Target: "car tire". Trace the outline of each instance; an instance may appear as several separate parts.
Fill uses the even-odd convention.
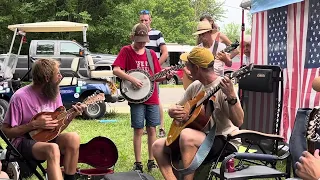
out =
[[[177,78],[174,76],[166,82],[168,83],[166,84],[171,85],[177,85]]]
[[[3,120],[5,116],[6,111],[7,112],[9,105],[9,103],[4,99],[0,99],[0,115],[2,119]]]
[[[106,106],[105,102],[101,102],[103,103],[97,103],[88,105],[88,107],[84,110],[83,115],[82,115],[84,119],[98,119],[104,116],[106,112]]]

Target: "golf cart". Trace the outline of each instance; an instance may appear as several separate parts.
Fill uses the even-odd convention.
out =
[[[70,65],[72,67],[73,73],[63,78],[60,84],[60,91],[63,103],[66,108],[70,108],[73,103],[80,102],[97,91],[105,93],[105,102],[109,102],[114,103],[118,101],[124,101],[119,94],[116,85],[115,86],[116,78],[112,72],[111,64],[106,64],[102,62],[94,63],[88,49],[86,34],[88,28],[88,24],[77,23],[65,21],[53,21],[51,22],[45,22],[9,25],[8,28],[14,32],[9,52],[5,56],[4,60],[0,62],[0,115],[3,117],[8,107],[8,103],[13,93],[21,87],[20,79],[15,79],[14,75],[18,59],[22,45],[25,39],[26,33],[35,32],[43,33],[46,32],[68,32],[83,31],[83,49],[80,49],[78,54],[74,54],[74,59]],[[83,114],[83,118],[88,119],[100,118],[106,113],[106,103],[100,103],[98,104],[89,105]],[[78,73],[80,61],[84,61],[87,67],[87,77],[82,76],[79,72]],[[17,54],[13,54],[13,47],[15,43],[15,38],[21,36],[21,38]],[[29,57],[30,62],[36,61],[36,59]],[[50,56],[45,56],[42,58],[55,58]],[[30,69],[28,73],[32,70]]]

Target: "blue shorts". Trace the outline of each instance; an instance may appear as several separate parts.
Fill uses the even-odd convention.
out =
[[[160,116],[159,105],[155,105],[137,104],[128,104],[130,105],[131,121],[131,127],[136,129],[140,129],[144,127],[145,126],[144,121],[146,118],[146,126],[151,127],[155,127],[159,125],[160,125]]]

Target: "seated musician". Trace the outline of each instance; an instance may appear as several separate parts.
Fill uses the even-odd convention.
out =
[[[206,134],[213,126],[216,122],[216,136],[211,150],[207,158],[213,159],[219,155],[226,141],[225,139],[226,135],[234,131],[237,131],[239,126],[243,124],[244,113],[238,98],[234,90],[233,85],[230,79],[226,77],[220,77],[216,75],[213,68],[214,58],[211,52],[206,48],[200,47],[196,47],[188,54],[186,65],[190,71],[192,76],[195,81],[188,87],[185,93],[179,102],[168,110],[168,113],[170,117],[175,119],[176,122],[171,123],[179,123],[188,119],[188,112],[184,112],[183,105],[194,97],[201,91],[220,85],[221,89],[215,94],[214,107],[214,111],[213,111],[215,119],[210,118],[210,123],[205,127],[203,131],[200,131],[189,128],[183,129],[180,134],[179,144],[180,152],[171,155],[174,157],[181,155],[182,163],[184,168],[188,167],[202,142],[204,141]],[[152,151],[162,174],[166,180],[171,180],[176,179],[170,161],[170,154],[173,150],[165,145],[166,138],[160,138],[152,145]],[[237,151],[237,149],[240,144],[241,143],[235,140],[227,144],[227,150],[231,152]],[[194,173],[185,176],[185,179],[193,179]]]
[[[59,84],[62,78],[59,69],[59,62],[55,60],[41,59],[35,62],[32,68],[32,76],[33,80],[32,84],[25,86],[15,92],[10,101],[9,107],[2,126],[2,130],[8,138],[12,139],[12,143],[25,158],[29,160],[37,160],[41,162],[47,161],[47,171],[48,179],[57,180],[74,180],[78,161],[80,138],[78,134],[74,132],[66,133],[61,134],[51,142],[37,142],[30,137],[29,132],[38,129],[53,129],[58,126],[58,120],[54,119],[49,115],[41,115],[34,120],[30,121],[37,113],[44,112],[53,112],[59,107],[63,105],[59,91]],[[68,118],[66,123],[70,122],[76,116],[82,113],[85,106],[81,104],[77,104],[72,107],[77,111]],[[60,153],[64,155],[64,178],[62,177],[62,173],[60,167]]]
[[[153,93],[149,99],[143,103],[129,103],[130,108],[131,120],[131,126],[134,130],[133,137],[133,143],[134,147],[135,159],[133,170],[143,172],[143,166],[141,160],[141,138],[143,134],[143,129],[145,125],[147,126],[148,144],[149,154],[147,166],[148,172],[157,167],[154,161],[154,158],[151,151],[151,147],[153,143],[156,139],[156,126],[160,125],[159,99],[158,94],[158,90],[154,81],[150,83],[154,83],[154,89]],[[153,75],[152,71],[148,62],[147,52],[145,46],[149,40],[148,29],[146,25],[142,23],[140,23],[133,26],[131,38],[133,42],[132,44],[122,47],[113,65],[113,73],[120,78],[124,80],[130,81],[134,86],[138,88],[142,88],[143,84],[141,80],[129,75],[125,72],[134,69],[141,69],[146,71],[150,74]],[[160,64],[154,51],[150,49],[152,60],[149,61],[154,63],[154,73],[157,73],[161,71]],[[158,82],[165,81],[163,80],[172,78],[172,73],[167,75],[156,80]],[[146,124],[145,124],[144,120],[146,120]]]

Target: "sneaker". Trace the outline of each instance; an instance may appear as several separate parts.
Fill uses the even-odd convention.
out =
[[[158,168],[158,166],[155,162],[154,160],[148,160],[147,166],[148,170],[148,172],[150,172],[154,169]]]
[[[165,137],[166,135],[165,130],[161,128],[159,129],[159,133],[158,137],[161,138]]]
[[[143,173],[143,166],[141,162],[135,162],[133,167],[133,171],[139,171],[139,172]]]
[[[144,130],[143,135],[147,135],[148,134],[146,130]]]

